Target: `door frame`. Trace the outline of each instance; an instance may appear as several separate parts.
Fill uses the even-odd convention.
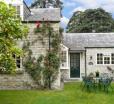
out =
[[[81,67],[80,67],[80,77],[79,78],[77,77],[77,78],[73,78],[70,76],[70,71],[71,69],[70,68],[71,68],[70,60],[71,61],[71,55],[70,55],[73,52],[69,53],[69,65],[70,67],[69,67],[69,79],[80,79],[81,78]],[[75,54],[78,53],[80,55],[80,65],[81,65],[81,53],[80,52],[75,52]],[[73,53],[74,53],[74,52]]]

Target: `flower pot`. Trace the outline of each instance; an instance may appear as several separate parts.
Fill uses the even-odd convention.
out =
[[[97,77],[99,77],[99,73],[97,71],[96,76]]]

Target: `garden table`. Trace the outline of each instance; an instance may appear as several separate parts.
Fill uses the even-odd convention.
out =
[[[87,88],[88,92],[89,91],[94,88],[94,81],[92,77],[83,77],[83,79],[84,85],[82,89],[83,91],[83,88]]]
[[[94,77],[93,79],[95,83],[99,83],[100,78],[98,77]]]
[[[101,90],[103,87],[104,91],[108,92],[109,87],[113,90],[111,86],[112,78],[107,78],[93,77],[94,78],[89,77],[85,77],[83,80],[84,84],[83,88],[87,88],[87,90],[95,89],[94,90],[96,91],[97,87],[98,88]]]
[[[112,90],[113,92],[113,89],[111,85],[113,78],[104,78],[106,79],[102,79],[101,78],[100,83],[103,87],[104,89],[104,91],[108,92],[109,86]]]

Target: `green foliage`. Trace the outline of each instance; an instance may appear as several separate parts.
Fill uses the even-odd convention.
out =
[[[43,56],[40,56],[36,61],[36,58],[34,57],[32,57],[32,51],[28,48],[30,47],[30,43],[28,42],[24,44],[23,49],[23,50],[25,54],[23,55],[25,55],[23,59],[23,65],[25,68],[25,69],[31,76],[36,82],[38,85],[41,85],[41,73],[43,70],[43,66],[42,68],[41,64],[43,60]]]
[[[25,66],[26,70],[32,77],[36,82],[38,85],[41,85],[41,72],[43,71],[43,67],[41,67],[41,63],[43,58],[43,56],[40,56],[37,60],[33,57],[31,57],[27,58],[26,62],[24,64],[24,68]]]
[[[44,83],[45,87],[51,88],[51,84],[54,80],[55,82],[56,77],[57,78],[59,66],[60,66],[60,60],[58,56],[56,55],[57,54],[52,51],[49,51],[46,55],[44,59],[44,68],[43,75]]]
[[[20,19],[16,17],[16,13],[15,9],[11,6],[8,5],[3,2],[0,2],[0,72],[4,71],[9,73],[14,72],[16,68],[16,64],[13,57],[11,56],[14,55],[12,54],[21,55],[22,51],[22,50],[18,48],[16,42],[18,39],[22,39],[22,38],[27,36],[28,28],[22,25]]]
[[[1,55],[0,60],[0,73],[13,73],[15,70],[12,68],[16,68],[15,60],[13,58],[12,60],[12,55]]]
[[[50,24],[48,22],[47,23],[44,23],[44,22],[42,24],[40,23],[40,25],[43,25],[38,27],[34,28],[34,31],[36,35],[37,33],[41,33],[41,35],[43,35],[43,36],[48,33],[49,30],[49,26],[48,25]],[[40,34],[39,35],[40,35]]]
[[[34,30],[35,34],[38,35],[38,39],[35,40],[35,41],[39,39],[43,42],[42,43],[46,44],[45,43],[45,40],[43,39],[48,38],[49,39],[50,37],[50,43],[51,51],[52,49],[55,53],[59,53],[58,52],[60,49],[60,45],[62,36],[62,32],[64,32],[60,29],[59,31],[54,31],[53,28],[52,28],[50,23],[44,23],[44,22],[41,24],[43,25],[38,28],[36,27]]]
[[[67,32],[76,33],[92,32],[113,32],[114,30],[114,20],[111,15],[111,14],[100,8],[96,9],[88,9],[83,12],[75,12],[69,22],[67,26]]]

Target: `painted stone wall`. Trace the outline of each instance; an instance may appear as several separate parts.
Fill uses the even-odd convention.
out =
[[[98,66],[97,61],[97,53],[103,53],[104,56],[110,56],[112,52],[113,54],[114,52],[114,48],[87,48],[87,54],[86,52],[87,56],[86,59],[87,57],[86,61],[87,60],[86,64],[87,66],[87,74],[94,73],[94,75],[97,70],[98,72],[99,70],[100,74],[106,73],[110,75],[111,74],[109,70],[108,71],[107,66],[111,67],[114,71],[114,64],[99,64]],[[91,57],[93,58],[90,58]]]
[[[105,74],[106,75],[113,77],[114,77],[114,73],[113,75],[107,68],[108,65],[113,71],[114,69],[114,64],[104,64],[98,65],[97,62],[97,53],[101,53],[106,56],[110,56],[112,52],[113,54],[114,52],[114,48],[86,48],[86,64],[87,75],[91,74],[89,73],[94,73],[92,74],[96,75],[96,71],[100,71],[99,72],[101,76]],[[84,77],[85,75],[85,51],[83,52],[81,52],[80,55],[80,76],[79,80],[81,80],[83,75]],[[70,54],[69,55],[69,59],[68,57],[69,62],[69,66],[68,66],[69,68],[67,69],[63,69],[61,70],[62,78],[63,76],[65,81],[71,80],[72,82],[72,79],[70,79]],[[90,58],[91,57],[93,58]]]

